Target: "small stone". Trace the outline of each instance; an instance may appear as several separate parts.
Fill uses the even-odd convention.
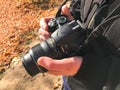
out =
[[[20,57],[15,57],[12,59],[11,66],[15,67],[13,66],[15,66],[19,63],[20,59]]]

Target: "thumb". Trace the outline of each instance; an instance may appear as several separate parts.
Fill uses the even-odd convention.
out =
[[[67,16],[70,20],[73,20],[73,17],[70,12],[68,6],[64,5],[62,8],[62,14]]]
[[[42,56],[44,57],[40,57],[37,62],[40,66],[42,66],[47,69],[50,70],[54,70],[54,64],[56,63],[55,60],[51,59],[53,58],[46,57]]]
[[[56,60],[49,57],[40,57],[37,62],[40,66],[42,66],[47,69],[50,70],[54,70],[52,71],[56,70],[55,71],[60,69],[60,67],[64,67],[63,63],[65,63],[64,60]]]
[[[82,58],[78,57],[76,57],[66,58],[61,60],[57,60],[47,57],[40,57],[38,60],[38,64],[42,66],[50,71],[68,71],[72,69],[71,68],[73,69],[72,70],[77,71],[80,66],[81,62],[82,62]],[[71,67],[71,66],[73,66],[75,67]]]

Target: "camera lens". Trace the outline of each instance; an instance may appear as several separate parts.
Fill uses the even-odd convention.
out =
[[[44,41],[43,43],[41,43],[45,45],[40,46],[42,45],[41,44],[35,45],[37,46],[32,47],[26,55],[21,58],[23,59],[21,59],[24,66],[27,72],[32,76],[33,76],[40,72],[42,73],[48,71],[46,69],[41,66],[40,67],[37,63],[38,58],[42,56],[45,56],[45,53],[47,57],[48,55],[44,52],[47,51],[43,49],[49,48],[48,49],[50,48],[46,46]],[[43,46],[47,47],[46,48],[42,47]]]
[[[32,76],[37,75],[35,74],[39,73],[39,69],[35,61],[33,60],[31,55],[30,54],[29,52],[28,54],[27,54],[21,59],[24,66],[27,72]]]
[[[43,67],[37,64],[37,61],[39,57],[43,56],[47,56],[53,58],[60,59],[58,58],[62,57],[63,53],[61,49],[61,48],[56,47],[55,43],[53,42],[55,41],[50,38],[46,40],[43,42],[42,42],[39,44],[31,48],[28,53],[24,56],[21,58],[23,59],[21,59],[24,66],[27,72],[32,76],[33,76],[40,72],[43,73],[47,71],[48,70]]]

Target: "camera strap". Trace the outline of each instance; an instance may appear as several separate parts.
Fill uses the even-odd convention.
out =
[[[92,40],[102,35],[103,34],[105,33],[103,32],[107,32],[105,31],[109,29],[107,29],[111,24],[112,26],[112,23],[118,19],[119,17],[120,19],[120,4],[118,4],[114,10],[100,23],[89,35],[85,41],[84,44],[86,44]]]

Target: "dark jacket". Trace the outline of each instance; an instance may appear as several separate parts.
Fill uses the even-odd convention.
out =
[[[119,51],[120,45],[120,18],[116,20],[110,25],[105,28],[106,29],[103,34],[89,42],[87,46],[85,47],[88,48],[84,51],[85,50],[81,51],[86,53],[83,54],[83,62],[81,67],[76,75],[72,77],[68,77],[67,82],[71,90],[120,90],[120,55]],[[120,5],[120,0],[78,0],[77,4],[76,5],[71,7],[70,10],[74,10],[70,12],[74,15],[75,18],[80,20],[86,27],[86,28],[94,30],[111,12],[119,3]],[[105,8],[100,10],[99,13],[96,14],[100,7],[104,7],[105,5]],[[94,14],[96,16],[93,18]],[[74,8],[77,8],[75,11]],[[79,13],[78,11],[79,8]],[[120,13],[120,8],[119,11]],[[76,15],[74,14],[77,13]]]

